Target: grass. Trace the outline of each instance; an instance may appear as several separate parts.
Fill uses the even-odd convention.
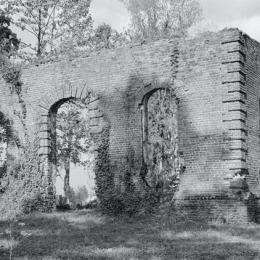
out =
[[[230,260],[249,259],[260,259],[260,226],[256,225],[238,226],[200,223],[161,215],[147,218],[141,217],[132,219],[124,217],[118,218],[106,217],[94,210],[85,211],[59,212],[48,214],[35,214],[21,219],[14,224],[11,242],[8,232],[8,223],[0,222],[0,260],[9,259],[9,247],[13,246],[13,260],[23,260],[32,259],[55,260],[59,259],[66,260],[86,259],[101,260],[121,260],[125,259],[134,260],[139,259],[143,260],[202,259],[226,259]]]

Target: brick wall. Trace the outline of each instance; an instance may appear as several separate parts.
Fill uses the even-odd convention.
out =
[[[249,172],[248,181],[251,191],[258,196],[260,196],[260,184],[259,180],[260,176],[260,110],[259,112],[260,104],[260,44],[257,42],[251,39],[246,35],[244,35],[245,50],[245,63],[246,83],[245,88],[247,95],[247,104],[246,102],[247,116],[246,120],[247,126],[247,135],[246,139],[247,147],[247,155],[246,160]]]
[[[41,153],[47,156],[50,151],[50,139],[48,118],[50,109],[72,97],[83,98],[90,92],[95,96],[91,105],[93,131],[99,132],[105,125],[110,124],[110,149],[111,165],[115,173],[115,183],[120,184],[124,174],[123,168],[127,155],[131,151],[138,172],[142,159],[141,111],[139,107],[145,94],[157,88],[169,87],[173,88],[179,101],[178,128],[180,142],[179,149],[183,154],[186,166],[186,170],[181,177],[179,191],[176,195],[176,199],[181,200],[199,196],[212,199],[222,197],[228,197],[230,193],[230,182],[235,172],[248,167],[251,175],[247,178],[251,186],[257,187],[260,156],[259,145],[259,93],[258,88],[260,79],[259,64],[259,44],[249,38],[236,29],[232,29],[214,33],[208,33],[194,39],[184,40],[177,38],[170,40],[163,40],[148,44],[102,51],[84,58],[56,63],[24,68],[22,74],[23,87],[26,91],[26,100],[28,104],[28,123],[32,132],[40,125],[41,131]],[[15,104],[15,100],[10,95],[6,85],[1,80],[0,87],[0,110],[4,113],[8,113],[10,104]],[[15,126],[19,131],[19,122]]]

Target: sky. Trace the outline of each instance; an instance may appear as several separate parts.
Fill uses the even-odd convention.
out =
[[[260,42],[260,0],[199,0],[203,11],[204,19],[200,26],[202,29],[205,28],[216,31],[228,27],[237,27],[239,28],[253,38]],[[124,27],[126,27],[130,20],[128,12],[119,0],[93,0],[91,8],[92,16],[96,25],[105,22],[111,25],[115,29],[122,31]]]
[[[260,0],[198,0],[202,8],[204,20],[198,25],[196,30],[192,34],[193,36],[197,32],[201,32],[209,30],[212,31],[217,31],[227,27],[236,27],[247,33],[252,38],[260,42]],[[130,17],[128,12],[123,4],[121,0],[92,0],[90,10],[95,26],[104,22],[110,24],[115,30],[122,31],[130,22]],[[14,30],[23,41],[27,43],[35,43],[35,37],[29,34],[13,28]]]

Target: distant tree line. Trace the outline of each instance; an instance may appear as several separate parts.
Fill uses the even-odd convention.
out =
[[[2,13],[9,19],[9,23],[20,30],[27,32],[31,39],[30,43],[21,41],[19,55],[22,60],[31,61],[35,59],[45,59],[49,60],[67,56],[73,57],[88,52],[105,48],[111,48],[125,44],[134,41],[148,41],[171,37],[177,34],[185,36],[189,28],[201,19],[202,15],[201,9],[198,1],[194,0],[120,0],[125,6],[130,13],[131,21],[128,27],[122,33],[112,29],[110,25],[104,23],[95,28],[93,26],[93,20],[90,12],[91,0],[0,0],[0,6]]]

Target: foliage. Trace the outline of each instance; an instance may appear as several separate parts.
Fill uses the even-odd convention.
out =
[[[23,53],[22,58],[30,60],[36,56],[38,59],[48,55],[49,54],[52,56],[58,52],[63,52],[69,41],[80,46],[85,43],[90,30],[92,27],[92,20],[89,11],[90,0],[73,0],[75,1],[66,0],[7,0],[9,1],[1,0],[0,5],[6,14],[11,17],[11,21],[15,26],[31,35],[33,37],[35,44],[27,43],[23,43]]]
[[[177,99],[173,91],[166,89],[158,90],[149,97],[147,105],[148,114],[147,117],[146,134],[144,144],[144,160],[147,166],[148,170],[146,178],[146,182],[148,185],[155,193],[159,199],[168,193],[172,196],[177,189],[180,171],[180,158],[178,152],[178,128],[177,123],[178,119],[177,106]]]
[[[73,0],[75,1],[67,0],[60,0],[60,6],[59,4],[60,12],[58,18],[58,24],[57,28],[59,28],[55,37],[58,44],[56,49],[56,53],[60,56],[73,56],[77,55],[77,52],[89,50],[90,48],[90,39],[93,29],[93,24],[91,16],[89,11],[91,0]]]
[[[16,69],[16,67],[12,64],[11,60],[16,54],[18,50],[20,41],[17,38],[16,34],[11,31],[10,27],[10,20],[2,11],[0,17],[0,71],[3,78],[10,88],[11,92],[15,91],[15,90],[19,91],[21,86],[20,75],[20,71]],[[0,146],[1,144],[0,153],[2,161],[0,167],[0,179],[6,173],[7,169],[6,155],[7,143],[13,139],[19,145],[17,138],[14,134],[12,128],[10,119],[2,113],[0,113]]]
[[[2,113],[0,111],[0,143],[5,143],[9,140],[8,139],[12,137],[12,133],[10,120]]]
[[[117,191],[112,188],[107,188],[106,196],[102,196],[100,199],[101,210],[105,213],[111,215],[122,215],[133,216],[141,214],[148,214],[153,213],[159,204],[158,198],[155,193],[151,190],[146,190],[141,192],[135,188],[132,190],[126,190],[123,192]]]
[[[187,29],[197,22],[201,17],[201,9],[197,0],[121,0],[126,6],[131,16],[131,23],[128,32],[129,35],[132,40],[155,40],[161,38],[170,37],[177,34],[183,35],[187,35]]]
[[[0,72],[2,77],[8,85],[11,95],[15,94],[18,99],[18,102],[20,106],[20,111],[14,110],[13,113],[18,116],[21,121],[23,127],[26,133],[26,127],[24,119],[25,119],[27,112],[26,105],[23,98],[22,88],[21,73],[21,69],[19,65],[15,64],[12,60],[12,58],[15,58],[19,47],[20,46],[20,42],[17,38],[16,34],[13,33],[9,27],[10,25],[10,19],[3,13],[1,13],[0,20],[0,30],[2,33],[0,40],[1,47],[0,58]],[[10,135],[12,134],[12,138],[14,138],[17,145],[19,145],[19,140],[13,134],[10,127],[10,123],[2,125],[6,128],[6,132]]]
[[[11,220],[15,219],[19,215],[30,212],[33,210],[38,209],[43,207],[43,199],[41,187],[42,187],[42,180],[43,174],[41,168],[40,169],[41,160],[40,156],[38,152],[39,146],[39,141],[37,138],[32,142],[27,143],[26,147],[20,155],[19,158],[14,161],[11,167],[7,169],[7,171],[1,181],[0,187],[4,192],[1,196],[1,202],[0,206],[1,218]]]
[[[9,57],[15,53],[16,53],[19,47],[19,43],[20,43],[15,33],[14,34],[10,28],[9,29],[10,23],[10,18],[6,16],[5,15],[3,12],[1,12],[0,17],[0,51],[1,55],[5,55],[5,56]]]
[[[25,122],[27,113],[26,104],[23,98],[20,78],[21,74],[20,70],[15,67],[10,67],[14,69],[9,72],[6,67],[2,76],[9,86],[11,94],[16,94],[22,109],[20,113],[14,113],[21,121],[23,128],[24,140],[19,139],[13,134],[13,130],[10,121],[3,117],[2,120],[5,133],[3,141],[15,141],[17,148],[21,149],[19,154],[19,158],[16,158],[9,167],[7,167],[5,172],[2,173],[2,177],[0,185],[0,189],[3,193],[1,196],[0,217],[12,221],[19,215],[24,213],[28,213],[43,206],[43,201],[41,188],[42,186],[42,171],[40,168],[41,162],[41,158],[38,152],[39,148],[39,140],[36,135],[34,138],[30,137]]]
[[[100,203],[101,209],[104,213],[112,215],[118,215],[125,214],[131,216],[141,213],[151,213],[158,204],[158,200],[152,191],[147,189],[143,191],[138,190],[132,180],[132,175],[135,170],[131,167],[129,167],[126,163],[122,170],[125,176],[124,181],[124,191],[118,190],[114,184],[114,175],[110,168],[108,148],[109,148],[109,129],[107,129],[101,134],[100,143],[97,152],[95,175],[96,179],[96,194],[98,198]]]
[[[119,214],[124,213],[129,215],[133,215],[142,212],[152,212],[159,204],[161,199],[168,195],[170,200],[178,187],[180,170],[180,160],[178,152],[177,116],[177,99],[172,90],[161,89],[155,92],[148,100],[147,131],[147,135],[144,144],[144,158],[148,168],[148,174],[144,177],[148,185],[143,191],[138,190],[133,182],[132,178],[135,172],[134,163],[129,158],[122,170],[124,174],[124,191],[118,190],[113,183],[113,174],[109,166],[108,145],[108,136],[102,135],[96,161],[96,171],[97,195],[100,201],[102,210],[111,214]]]
[[[57,114],[57,146],[58,162],[58,166],[64,167],[68,157],[72,163],[76,164],[80,164],[84,167],[87,161],[81,161],[81,155],[89,150],[90,145],[91,147],[91,142],[89,126],[88,118],[82,115],[82,107],[76,102],[67,102],[60,108]]]
[[[13,85],[17,85],[17,84],[19,77],[19,72],[15,71],[14,67],[12,64],[10,59],[14,57],[16,54],[18,50],[20,42],[17,38],[16,34],[12,32],[13,31],[9,28],[10,26],[10,18],[6,16],[3,12],[1,12],[0,17],[0,70],[3,78],[4,78],[7,83],[11,83]]]
[[[117,32],[116,30],[112,29],[110,25],[104,23],[100,25],[94,30],[94,34],[91,39],[92,41],[92,49],[94,50],[109,49],[120,46],[125,45],[128,41],[126,36],[122,33]]]
[[[17,136],[13,135],[13,139],[18,147],[21,147],[22,145],[27,143],[27,140],[30,140],[29,134],[26,123],[27,109],[26,103],[24,99],[24,93],[22,87],[23,83],[21,80],[21,67],[18,65],[12,63],[8,60],[7,60],[1,70],[2,76],[10,90],[10,94],[15,96],[17,98],[19,106],[14,107],[13,106],[11,110],[14,116],[20,121],[22,129],[23,138],[22,139],[20,135],[20,141]],[[9,128],[10,133],[12,133],[12,130],[11,132]]]
[[[56,137],[57,159],[57,166],[65,169],[64,186],[64,191],[66,196],[72,198],[71,192],[72,192],[69,184],[70,172],[70,165],[71,163],[85,167],[89,161],[88,158],[83,158],[82,155],[88,152],[92,144],[90,134],[88,118],[82,115],[82,108],[79,102],[72,102],[72,101],[64,104],[59,110],[57,114],[57,133]]]
[[[112,198],[114,191],[114,178],[113,174],[110,170],[109,146],[109,127],[100,134],[98,142],[96,162],[95,169],[96,194],[100,202],[101,210],[108,213],[114,211],[115,207],[120,207],[120,205],[114,202]]]
[[[19,157],[3,170],[0,186],[1,193],[1,204],[0,206],[1,218],[7,219],[11,222],[19,215],[23,213],[27,213],[38,207],[36,201],[41,203],[42,172],[40,168],[41,163],[41,159],[38,152],[39,148],[39,139],[30,137],[25,122],[27,114],[26,104],[23,98],[21,76],[21,71],[19,67],[12,63],[10,59],[18,47],[19,42],[15,40],[16,36],[9,31],[9,39],[11,43],[4,42],[9,47],[4,49],[1,58],[1,71],[2,77],[9,87],[10,93],[12,95],[16,95],[21,108],[19,112],[13,110],[13,114],[17,116],[22,123],[25,140],[18,139],[14,134],[10,120],[3,115],[1,115],[1,125],[3,128],[3,135],[1,135],[1,141],[3,142],[14,141],[20,150]],[[4,26],[4,27],[9,25],[8,21]],[[6,30],[8,32],[7,27]]]
[[[0,180],[6,172],[7,168],[6,157],[6,152],[8,140],[9,140],[13,137],[12,132],[11,125],[9,120],[4,114],[0,112]],[[1,193],[1,188],[0,191]]]

